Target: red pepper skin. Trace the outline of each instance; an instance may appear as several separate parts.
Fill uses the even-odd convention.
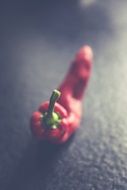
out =
[[[44,128],[43,128],[41,123],[42,123],[41,119],[42,121],[42,113],[38,111],[37,111],[33,113],[31,117],[30,124],[32,132],[34,135],[36,137],[40,140],[46,139],[45,135],[45,131]]]
[[[55,103],[54,111],[60,115],[61,117],[61,121],[59,125],[59,128],[55,129],[51,129],[47,130],[43,124],[42,119],[42,113],[46,112],[48,109],[49,101],[42,103],[37,112],[34,112],[31,118],[31,128],[35,136],[39,139],[45,139],[50,141],[54,143],[60,144],[66,142],[69,138],[75,131],[78,127],[79,127],[82,115],[82,101],[83,97],[91,72],[92,63],[93,55],[92,50],[89,46],[85,46],[80,49],[70,67],[69,71],[66,76],[64,80],[58,89],[61,93],[61,95],[58,101],[58,103]]]
[[[75,131],[79,126],[81,120],[82,114],[82,101],[85,90],[87,86],[88,81],[90,77],[92,64],[93,58],[93,54],[92,49],[88,46],[83,46],[76,55],[75,59],[72,63],[68,73],[67,74],[63,82],[59,87],[58,89],[61,93],[61,95],[58,101],[58,103],[64,107],[67,111],[68,113],[68,117],[65,119],[68,124],[68,126],[64,135],[61,139],[60,142],[62,143],[67,141],[68,139]]]

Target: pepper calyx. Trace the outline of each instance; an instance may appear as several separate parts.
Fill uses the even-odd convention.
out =
[[[61,94],[58,90],[54,90],[50,98],[49,106],[47,112],[46,111],[43,115],[42,121],[47,129],[55,129],[59,127],[59,124],[61,120],[59,113],[54,112],[54,110],[55,102],[57,101]]]

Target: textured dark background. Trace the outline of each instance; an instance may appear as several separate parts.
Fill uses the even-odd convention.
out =
[[[32,1],[23,0],[21,1],[0,1],[0,190],[78,190],[122,190],[127,189],[127,73],[127,0],[88,0],[81,1],[71,0],[42,0]],[[38,143],[32,136],[29,126],[29,119],[32,112],[37,108],[39,104],[50,96],[51,92],[59,83],[63,78],[75,53],[83,44],[87,44],[91,45],[94,51],[94,61],[92,75],[85,97],[83,107],[85,111],[80,128],[70,141],[65,145],[61,147],[53,146],[43,143]]]

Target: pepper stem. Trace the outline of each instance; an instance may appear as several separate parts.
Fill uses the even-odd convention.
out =
[[[52,95],[51,95],[48,109],[47,113],[47,117],[49,120],[52,119],[52,115],[54,111],[54,106],[56,101],[57,101],[61,94],[60,91],[59,91],[55,89],[52,93]]]

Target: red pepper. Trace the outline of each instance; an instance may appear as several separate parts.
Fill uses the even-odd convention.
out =
[[[39,108],[38,111],[34,112],[31,118],[31,128],[33,133],[38,139],[42,139],[51,141],[55,143],[62,143],[66,142],[69,138],[79,126],[81,120],[82,112],[82,101],[84,93],[85,90],[90,76],[93,54],[91,49],[89,46],[85,46],[80,49],[71,65],[69,71],[61,85],[59,86],[58,90],[54,90],[52,95],[49,101],[44,102]],[[58,100],[58,103],[55,102]]]

